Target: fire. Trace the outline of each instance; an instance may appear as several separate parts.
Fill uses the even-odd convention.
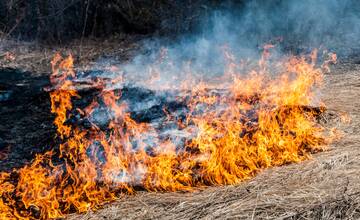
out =
[[[94,86],[100,90],[99,95],[85,108],[76,110],[84,118],[91,117],[94,111],[102,105],[111,119],[105,129],[93,123],[88,129],[67,122],[74,113],[73,99],[81,99],[74,83],[76,76],[71,55],[66,58],[56,54],[51,64],[53,73],[50,79],[53,87],[50,93],[52,112],[55,116],[55,123],[60,141],[59,147],[42,155],[37,155],[32,163],[10,173],[0,173],[0,219],[37,219],[60,218],[71,212],[85,212],[90,209],[95,209],[105,202],[114,200],[125,194],[133,194],[138,187],[151,191],[163,191],[192,190],[196,187],[212,185],[235,184],[252,177],[264,168],[297,162],[310,158],[312,152],[323,150],[332,138],[327,136],[324,128],[315,119],[324,111],[326,107],[310,107],[314,101],[314,89],[320,86],[323,79],[323,72],[329,70],[328,65],[336,60],[336,54],[330,54],[330,58],[319,68],[316,64],[317,51],[303,57],[287,56],[274,65],[278,70],[276,75],[270,73],[274,68],[269,67],[270,50],[273,46],[267,45],[257,67],[246,74],[237,73],[237,65],[244,66],[244,62],[238,65],[232,55],[226,50],[226,57],[231,58],[223,79],[223,86],[205,82],[199,83],[189,91],[179,92],[178,100],[186,104],[186,109],[181,117],[168,109],[163,109],[166,116],[162,124],[173,123],[180,133],[175,138],[163,137],[156,126],[150,123],[136,121],[130,114],[128,104],[121,100],[122,93],[106,88],[101,80],[94,81]]]

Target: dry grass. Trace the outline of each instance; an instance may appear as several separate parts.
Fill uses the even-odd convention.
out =
[[[50,67],[50,63],[55,53],[60,52],[66,54],[70,53],[74,56],[77,66],[82,69],[86,69],[95,65],[97,60],[101,58],[111,57],[114,60],[125,62],[130,56],[131,58],[133,52],[138,50],[139,48],[138,40],[142,39],[144,36],[128,35],[119,35],[103,40],[98,39],[94,40],[89,39],[83,40],[75,40],[63,46],[53,45],[47,45],[35,43],[27,43],[10,40],[0,40],[0,68],[16,68],[36,74],[40,74],[49,73]]]
[[[69,216],[68,220],[92,219],[96,220],[101,219],[360,219],[360,144],[359,140],[360,126],[360,98],[360,65],[353,62],[338,64],[333,72],[327,76],[323,91],[323,99],[332,112],[347,112],[352,120],[350,124],[341,123],[337,117],[329,118],[328,126],[336,126],[344,132],[343,139],[331,145],[328,151],[314,155],[313,159],[297,164],[267,169],[254,178],[234,186],[222,186],[199,189],[191,193],[179,192],[175,193],[147,192],[139,192],[135,195],[125,197],[105,206],[96,212],[91,211],[86,214],[74,214]],[[97,58],[107,56],[120,60],[127,59],[138,47],[134,39],[120,38],[101,43],[88,40],[81,45],[76,41],[66,47],[46,47],[37,45],[6,41],[0,42],[0,67],[6,67],[19,68],[39,74],[49,71],[49,62],[56,51],[72,51],[78,64],[84,69],[93,65]],[[8,59],[7,53],[14,55],[15,59]]]

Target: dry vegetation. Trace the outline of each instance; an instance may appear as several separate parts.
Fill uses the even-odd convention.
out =
[[[90,40],[92,39],[83,40],[81,43],[80,40],[75,40],[63,46],[43,44],[33,43],[27,43],[11,40],[4,40],[0,41],[0,68],[15,68],[30,72],[37,75],[40,74],[49,73],[50,67],[50,62],[56,52],[71,53],[74,57],[79,68],[85,69],[96,64],[99,59],[110,57],[114,60],[119,62],[123,62],[127,60],[132,56],[134,52],[140,50],[138,40],[144,37],[141,35],[118,35],[105,40],[99,39]]]
[[[110,0],[106,1],[96,0],[11,0],[7,1],[0,1],[0,33],[7,37],[11,36],[25,40],[37,40],[49,42],[60,42],[87,37],[102,37],[117,33],[134,33],[143,34],[156,32],[162,34],[173,34],[189,30],[200,17],[208,12],[210,8],[220,6],[223,1],[213,0],[209,1],[203,0],[187,0],[181,1],[171,0],[167,1],[159,0],[154,1],[138,0]]]

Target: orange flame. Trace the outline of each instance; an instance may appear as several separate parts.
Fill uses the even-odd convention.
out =
[[[52,113],[56,116],[54,121],[59,137],[63,140],[58,149],[37,156],[31,164],[10,173],[0,173],[0,219],[10,219],[59,218],[70,212],[84,212],[98,207],[105,202],[114,200],[124,194],[130,194],[139,186],[151,191],[161,190],[165,191],[190,190],[194,187],[223,184],[235,184],[252,177],[262,169],[300,161],[309,158],[311,152],[322,150],[331,138],[326,136],[323,128],[316,121],[316,116],[320,113],[308,107],[314,100],[313,88],[322,84],[322,72],[329,64],[328,59],[320,69],[316,67],[317,50],[308,57],[287,57],[277,65],[282,67],[281,72],[273,78],[267,65],[272,45],[264,47],[264,52],[257,69],[253,69],[246,77],[236,73],[234,56],[227,51],[226,56],[231,58],[229,65],[231,84],[221,96],[210,92],[206,83],[200,83],[192,89],[188,103],[189,112],[186,113],[186,120],[177,122],[182,131],[195,135],[185,141],[180,152],[175,141],[160,138],[156,130],[151,124],[137,122],[130,116],[127,105],[120,101],[121,94],[103,89],[100,98],[113,117],[107,128],[108,132],[103,131],[95,125],[88,130],[66,123],[71,113],[73,98],[80,98],[72,82],[76,76],[73,66],[73,56],[64,59],[57,53],[51,63],[53,73],[50,79],[55,89],[50,93]],[[94,100],[89,106],[79,111],[83,115],[90,115],[96,107],[101,105]],[[168,121],[175,120],[171,113],[164,109]],[[155,146],[149,154],[149,138]],[[331,60],[335,61],[336,55],[331,55]]]

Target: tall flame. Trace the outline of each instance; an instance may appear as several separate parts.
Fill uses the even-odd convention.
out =
[[[298,57],[292,56],[285,58],[277,65],[281,67],[281,72],[274,77],[267,66],[272,45],[264,47],[264,53],[258,64],[258,68],[251,70],[249,74],[237,74],[233,58],[225,75],[230,85],[223,91],[218,93],[210,91],[210,84],[203,82],[194,87],[186,99],[188,110],[184,120],[176,119],[173,113],[165,109],[168,121],[175,121],[181,130],[190,134],[179,149],[179,141],[160,137],[156,129],[150,123],[138,122],[131,117],[126,104],[120,100],[121,94],[104,88],[99,98],[82,110],[77,110],[87,118],[99,105],[104,105],[112,118],[106,131],[93,124],[89,130],[66,122],[71,116],[73,107],[72,100],[80,98],[73,83],[76,76],[73,66],[73,56],[64,58],[56,54],[51,64],[53,73],[51,79],[54,90],[50,92],[51,110],[55,115],[55,124],[61,141],[59,148],[37,156],[31,164],[10,173],[0,172],[0,219],[43,219],[64,217],[69,212],[82,212],[97,208],[103,203],[134,192],[134,187],[141,187],[150,191],[164,191],[191,190],[195,187],[208,185],[235,184],[252,177],[261,170],[268,167],[301,161],[310,157],[311,152],[322,150],[328,141],[323,128],[315,121],[319,112],[309,107],[312,103],[314,97],[313,88],[321,85],[323,72],[328,70],[328,64],[337,58],[333,53],[320,69],[315,65],[316,51],[308,57]],[[226,57],[234,57],[229,52]]]

